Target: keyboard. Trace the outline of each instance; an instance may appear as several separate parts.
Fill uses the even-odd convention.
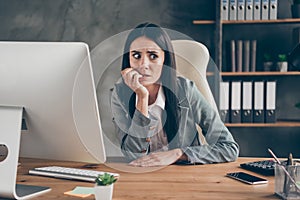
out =
[[[66,179],[70,179],[74,180],[91,182],[95,182],[96,177],[100,174],[104,174],[104,172],[102,171],[89,170],[83,169],[73,168],[54,166],[49,166],[47,167],[40,167],[29,170],[29,174],[34,175],[38,175],[50,177]],[[107,172],[108,173],[114,176],[119,177],[119,175],[120,174]]]
[[[269,176],[273,176],[275,172],[275,163],[277,163],[273,160],[264,160],[260,161],[257,161],[244,163],[240,164],[240,167],[244,169],[252,171],[260,174]],[[287,161],[282,161],[282,164],[285,165],[286,165]]]

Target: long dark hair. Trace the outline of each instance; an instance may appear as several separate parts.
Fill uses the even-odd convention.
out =
[[[124,51],[122,63],[122,70],[130,67],[130,62],[129,58],[130,48],[131,43],[136,39],[143,36],[153,41],[164,51],[165,55],[164,65],[162,71],[161,78],[160,78],[162,85],[165,97],[166,97],[165,108],[167,116],[166,117],[166,121],[163,128],[167,135],[168,142],[170,143],[175,136],[178,130],[179,120],[178,101],[176,95],[177,91],[176,80],[176,66],[174,53],[170,38],[169,37],[165,30],[164,30],[159,26],[155,24],[146,22],[148,23],[143,23],[137,26],[130,32],[128,36],[124,47]],[[129,102],[129,113],[132,118],[135,111],[136,96],[134,92]]]

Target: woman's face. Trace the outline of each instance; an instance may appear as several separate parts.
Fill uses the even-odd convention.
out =
[[[152,40],[147,38],[148,37],[140,37],[136,39],[131,43],[129,55],[130,59],[130,66],[135,70],[143,76],[138,79],[140,83],[145,86],[153,84],[159,81],[162,71],[165,55],[164,51],[153,41]]]

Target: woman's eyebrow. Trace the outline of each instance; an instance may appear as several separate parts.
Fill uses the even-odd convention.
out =
[[[136,53],[140,53],[140,51],[136,50],[131,50],[130,52]]]
[[[155,54],[159,53],[159,50],[147,50],[147,53],[157,53]],[[140,53],[143,51],[135,50],[130,50],[131,53]]]
[[[147,53],[159,53],[159,51],[157,50],[148,50]]]

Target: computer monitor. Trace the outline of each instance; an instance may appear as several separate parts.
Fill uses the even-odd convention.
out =
[[[22,130],[20,145],[20,157],[39,158],[46,159],[70,161],[76,161],[92,163],[102,163],[106,160],[99,114],[88,46],[84,43],[78,42],[0,42],[0,105],[15,106],[22,106],[24,109],[24,117],[27,130]]]

